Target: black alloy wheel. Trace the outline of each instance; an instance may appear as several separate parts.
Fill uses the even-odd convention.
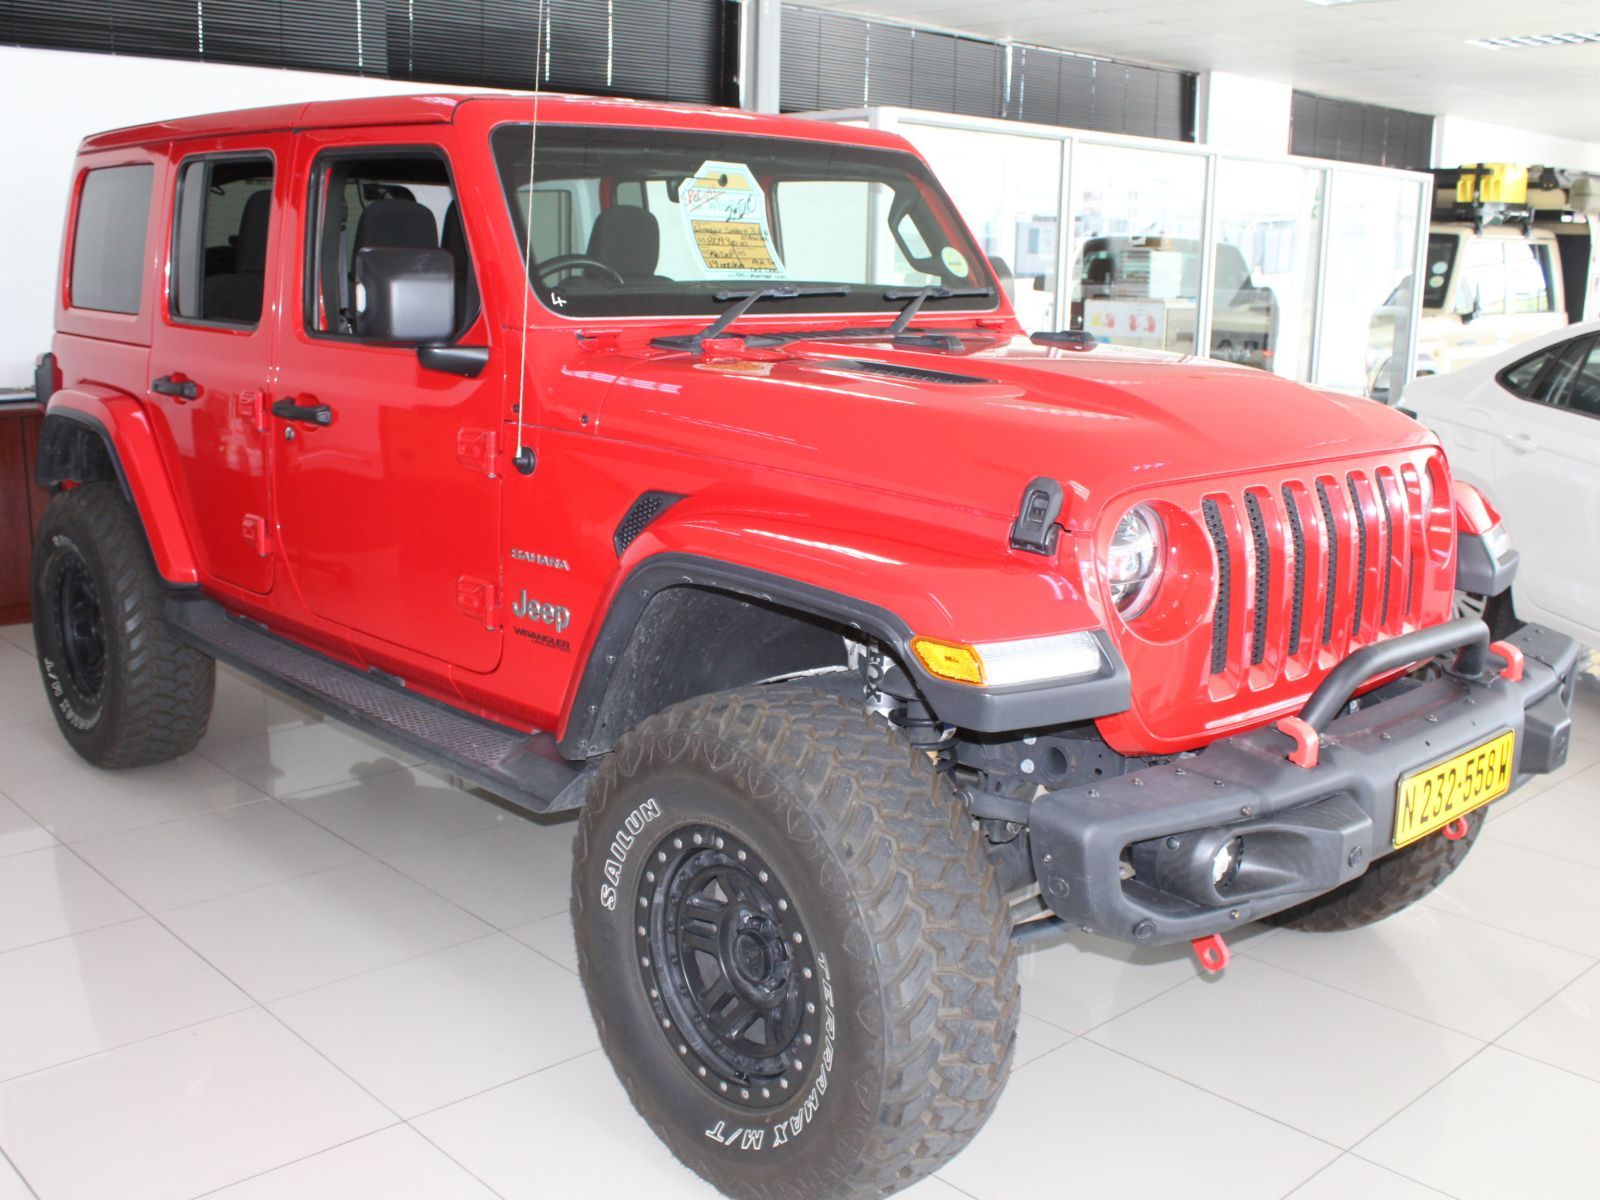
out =
[[[798,913],[782,883],[749,845],[710,824],[679,828],[659,842],[639,883],[637,936],[641,976],[663,1032],[684,1065],[702,1085],[726,1101],[757,1110],[783,1104],[794,1095],[822,1034],[816,961]]]
[[[88,566],[79,554],[73,551],[65,556],[56,580],[55,605],[60,637],[60,651],[67,682],[76,691],[79,702],[85,708],[97,708],[102,701],[106,669],[106,645],[104,621],[98,592]]]

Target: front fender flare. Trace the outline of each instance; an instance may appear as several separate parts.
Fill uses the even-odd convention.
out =
[[[907,670],[938,720],[973,731],[996,733],[1064,725],[1126,710],[1131,698],[1131,676],[1108,635],[1096,629],[1104,665],[1097,677],[1007,688],[977,688],[928,675],[909,647],[914,631],[898,613],[842,592],[743,565],[689,553],[661,552],[638,562],[618,588],[590,651],[572,701],[561,740],[562,752],[576,758],[590,754],[590,738],[614,674],[649,602],[661,591],[676,587],[707,588],[753,599],[824,619],[886,645]]]
[[[195,554],[149,418],[139,401],[123,393],[95,386],[79,386],[58,391],[51,397],[41,430],[37,475],[38,484],[52,490],[74,483],[107,481],[76,478],[76,472],[83,460],[72,448],[85,437],[95,438],[104,449],[116,481],[139,518],[161,579],[178,586],[196,585],[199,575]]]

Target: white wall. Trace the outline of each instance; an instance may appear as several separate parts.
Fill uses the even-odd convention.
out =
[[[1292,86],[1211,70],[1201,75],[1198,120],[1198,140],[1202,143],[1227,150],[1260,155],[1282,156],[1289,152]]]
[[[1479,162],[1504,162],[1525,165],[1540,165],[1600,171],[1600,142],[1586,142],[1546,135],[1454,116],[1442,116],[1435,122],[1434,165],[1444,168]]]
[[[0,46],[0,118],[5,124],[6,165],[0,179],[0,387],[31,385],[33,357],[49,348],[52,329],[52,304],[71,169],[78,141],[92,132],[183,115],[301,101],[427,91],[427,85],[366,78],[204,63],[83,54]]]

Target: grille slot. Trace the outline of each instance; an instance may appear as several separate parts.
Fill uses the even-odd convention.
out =
[[[1339,555],[1339,538],[1331,503],[1325,484],[1322,480],[1318,480],[1316,486],[1323,518],[1327,549],[1326,581],[1322,627],[1323,631],[1322,644],[1326,646],[1331,644],[1333,633],[1333,617],[1337,586]]]
[[[1301,640],[1306,573],[1305,553],[1306,543],[1297,502],[1291,489],[1287,484],[1282,487],[1282,497],[1293,541],[1294,555],[1294,569],[1292,607],[1288,645],[1288,652],[1291,656],[1298,652]]]
[[[1352,637],[1358,639],[1361,633],[1366,594],[1366,582],[1368,555],[1368,537],[1366,516],[1354,473],[1347,474],[1346,481],[1357,530],[1357,542],[1355,568],[1356,591],[1355,606],[1352,627]]]
[[[1388,483],[1382,474],[1374,476],[1378,497],[1378,509],[1383,541],[1382,583],[1378,624],[1382,627],[1391,624],[1391,610],[1393,563],[1393,516],[1390,505]]]
[[[1260,665],[1265,659],[1267,644],[1266,639],[1271,583],[1271,550],[1259,501],[1254,492],[1246,492],[1245,505],[1251,529],[1255,576],[1253,644],[1251,659],[1252,665]]]
[[[1232,605],[1231,570],[1231,558],[1226,531],[1219,505],[1214,500],[1206,499],[1203,503],[1204,518],[1217,555],[1217,582],[1218,592],[1213,618],[1211,670],[1213,674],[1221,674],[1227,667],[1230,616]]]
[[[1232,689],[1260,692],[1281,678],[1300,679],[1361,646],[1405,631],[1417,621],[1431,545],[1445,533],[1429,529],[1419,506],[1418,464],[1409,461],[1284,476],[1199,494],[1190,509],[1215,551],[1217,593],[1211,618],[1209,656],[1212,698],[1223,698]]]

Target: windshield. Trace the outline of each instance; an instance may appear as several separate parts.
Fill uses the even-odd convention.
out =
[[[923,287],[989,288],[995,280],[921,160],[907,153],[795,139],[610,127],[540,126],[533,183],[529,184],[530,125],[501,125],[492,135],[493,151],[520,243],[532,227],[531,274],[537,294],[552,310],[571,316],[713,315],[726,307],[728,293],[768,287],[846,285],[848,294],[806,295],[786,302],[783,313],[898,312],[906,302],[883,293]],[[935,311],[992,310],[997,293],[941,299]]]

